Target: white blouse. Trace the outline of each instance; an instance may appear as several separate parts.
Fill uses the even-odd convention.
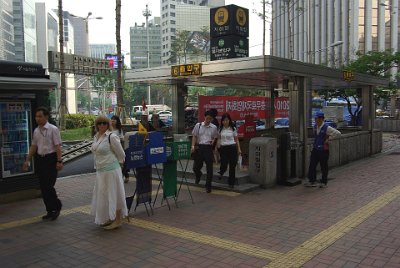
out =
[[[97,135],[95,135],[92,145],[91,149],[94,155],[96,170],[101,171],[109,171],[114,169],[119,168],[119,163],[123,163],[125,159],[125,153],[122,147],[120,142],[120,138],[116,135],[111,133],[110,131],[106,131],[101,137],[97,138]],[[109,135],[111,135],[110,142],[109,141]]]
[[[221,146],[233,145],[236,144],[235,140],[236,139],[234,138],[238,136],[236,128],[234,131],[231,127],[226,128],[224,127],[223,127],[220,133],[220,137],[219,137],[221,142],[220,143]]]

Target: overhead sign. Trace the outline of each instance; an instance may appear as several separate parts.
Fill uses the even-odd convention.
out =
[[[224,36],[216,38],[211,39],[210,53],[211,55],[211,61],[218,60],[233,58],[248,57],[249,55],[249,40],[245,37],[231,35],[229,36]]]
[[[171,75],[172,77],[187,76],[197,75],[198,76],[202,75],[202,64],[200,63],[196,63],[198,64],[188,64],[172,66],[171,69]]]
[[[72,54],[64,53],[64,73],[70,73],[84,75],[106,74],[110,73],[111,68],[109,66],[109,62],[105,59],[100,59],[88,57]],[[48,51],[49,72],[60,72],[60,52]]]
[[[350,81],[354,80],[354,73],[351,71],[343,71],[343,79],[346,81]]]
[[[249,35],[249,13],[248,9],[244,8],[234,5],[221,6],[223,7],[212,8],[210,11],[210,33],[211,37],[215,37],[229,35],[238,35],[246,37],[250,36]]]

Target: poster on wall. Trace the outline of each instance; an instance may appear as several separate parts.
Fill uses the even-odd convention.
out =
[[[198,116],[199,115],[198,121],[203,121],[205,111],[212,109],[216,109],[218,113],[217,119],[220,120],[223,113],[229,113],[233,121],[234,120],[244,120],[246,116],[252,116],[256,119],[263,119],[270,118],[271,114],[270,108],[270,98],[265,97],[245,96],[199,96],[198,100],[199,104]],[[289,117],[289,98],[285,97],[279,97],[274,99],[275,118],[282,118]]]

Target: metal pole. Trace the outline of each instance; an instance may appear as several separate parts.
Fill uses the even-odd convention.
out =
[[[151,68],[150,67],[150,51],[149,32],[149,28],[148,19],[151,15],[151,12],[148,7],[148,4],[146,4],[146,8],[143,12],[143,14],[146,18],[146,25],[147,43],[147,69]],[[151,104],[151,89],[150,84],[148,84],[147,93],[148,104]]]
[[[311,45],[311,26],[310,22],[311,22],[310,18],[311,14],[311,2],[312,1],[308,0],[307,23],[308,23],[307,40],[307,44],[308,58],[308,62],[311,63],[312,63]]]

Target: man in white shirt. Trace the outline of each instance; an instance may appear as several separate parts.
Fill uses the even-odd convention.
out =
[[[54,220],[58,218],[62,205],[60,200],[58,199],[56,191],[54,187],[55,186],[58,170],[61,170],[63,167],[61,147],[61,140],[60,133],[57,127],[48,122],[49,112],[47,108],[43,107],[39,107],[36,111],[35,115],[35,119],[38,126],[34,131],[32,141],[27,158],[23,165],[23,170],[28,170],[31,161],[33,156],[35,157],[35,165],[36,171],[39,177],[39,181],[43,200],[47,210],[47,214],[42,217],[43,220]]]
[[[324,114],[321,112],[317,112],[315,119],[314,136],[314,141],[310,159],[310,162],[308,174],[309,182],[304,185],[310,187],[316,187],[316,168],[319,162],[320,163],[322,176],[320,186],[320,188],[325,188],[327,185],[328,168],[329,152],[329,142],[332,137],[337,137],[341,135],[341,132],[331,127],[324,123]]]
[[[205,187],[207,193],[211,193],[211,186],[213,175],[213,162],[214,158],[213,151],[213,142],[217,139],[218,135],[217,127],[210,122],[213,120],[212,114],[209,110],[205,114],[205,118],[204,122],[197,123],[193,129],[192,134],[192,143],[191,152],[194,153],[194,161],[193,170],[195,174],[196,178],[195,183],[198,184],[202,175],[201,169],[204,161],[206,163],[207,175]],[[195,149],[197,145],[198,149]]]

